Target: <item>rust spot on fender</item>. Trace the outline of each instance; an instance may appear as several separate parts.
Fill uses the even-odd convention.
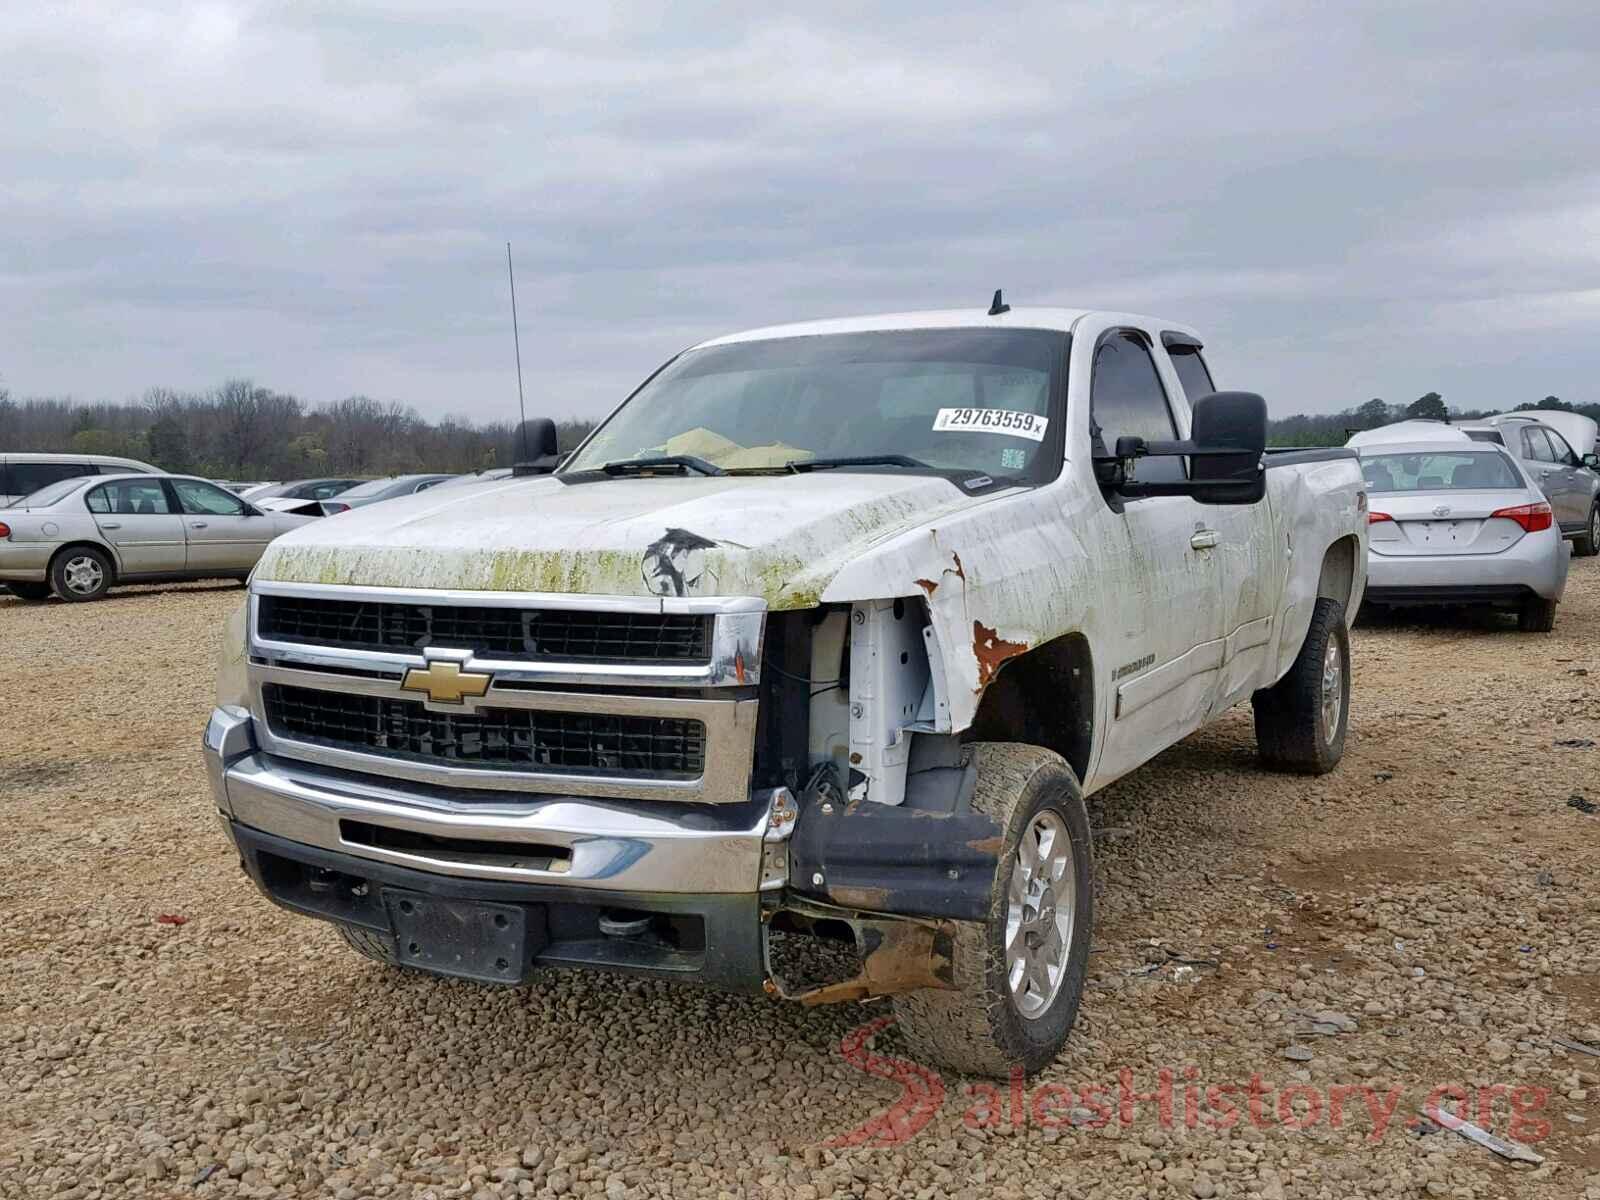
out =
[[[858,752],[852,752],[849,756],[849,760],[852,765],[858,765],[862,760],[862,755]]]
[[[951,551],[954,564],[953,572],[965,582],[966,578],[963,565],[958,552]]]
[[[925,591],[930,597],[938,587],[937,582],[924,578],[918,578],[914,582]]]
[[[978,691],[982,691],[992,679],[995,673],[1006,660],[1028,650],[1026,643],[1008,641],[999,637],[994,629],[974,619],[973,626],[973,646],[978,665]]]
[[[999,857],[1003,849],[1003,837],[998,836],[970,841],[967,844],[969,848],[979,853]]]

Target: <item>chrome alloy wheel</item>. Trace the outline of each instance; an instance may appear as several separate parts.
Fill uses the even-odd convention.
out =
[[[63,568],[63,578],[68,590],[78,595],[91,595],[100,588],[104,579],[104,572],[97,560],[87,555],[79,555],[68,560]]]
[[[1019,843],[1010,883],[1004,945],[1008,986],[1013,1003],[1024,1018],[1037,1019],[1048,1011],[1059,991],[1066,972],[1074,925],[1076,874],[1070,835],[1062,818],[1048,809],[1034,816]]]
[[[1336,637],[1330,636],[1325,651],[1322,676],[1321,712],[1324,740],[1331,745],[1337,735],[1343,704],[1343,690],[1342,685],[1343,671],[1339,643]]]

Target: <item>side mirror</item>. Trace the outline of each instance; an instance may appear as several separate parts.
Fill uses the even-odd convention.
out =
[[[1588,469],[1595,472],[1600,473],[1600,453],[1590,453],[1583,456],[1582,460],[1582,465]]]
[[[1137,437],[1118,437],[1108,482],[1127,499],[1161,495],[1186,495],[1206,504],[1237,505],[1258,503],[1265,495],[1266,404],[1259,394],[1240,392],[1216,392],[1194,403],[1192,437],[1185,441],[1150,441]],[[1145,483],[1138,479],[1137,460],[1151,456],[1167,457],[1180,456],[1189,460],[1190,478],[1179,481]]]
[[[513,476],[519,477],[552,473],[559,463],[556,425],[550,418],[534,418],[523,423],[519,435],[518,454],[525,456],[513,466]]]

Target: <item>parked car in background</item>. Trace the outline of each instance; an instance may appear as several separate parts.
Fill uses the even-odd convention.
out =
[[[1574,554],[1587,557],[1600,552],[1600,472],[1585,464],[1584,453],[1576,450],[1562,433],[1531,413],[1516,413],[1465,423],[1456,427],[1472,440],[1502,446],[1534,477],[1551,505],[1562,535],[1573,540]]]
[[[242,497],[253,502],[274,497],[302,500],[326,500],[368,481],[362,478],[320,478],[296,480],[279,483],[258,485],[241,492]]]
[[[1408,443],[1420,441],[1441,440],[1465,441],[1470,439],[1456,427],[1445,421],[1429,419],[1409,419],[1355,433],[1348,438],[1346,446],[1357,449],[1382,443]]]
[[[116,584],[221,577],[244,579],[273,538],[309,521],[311,517],[266,512],[204,479],[160,474],[125,475],[61,480],[0,510],[0,581],[25,600],[45,600],[52,591],[65,601],[95,600]]]
[[[1530,417],[1558,432],[1591,470],[1600,470],[1600,455],[1596,455],[1597,437],[1600,433],[1600,424],[1584,414],[1557,410],[1525,410],[1518,413],[1502,415]]]
[[[456,476],[445,474],[412,474],[368,481],[342,493],[335,499],[322,502],[325,513],[332,515],[397,497],[422,492]]]
[[[441,488],[452,488],[466,485],[498,481],[510,478],[513,472],[512,467],[490,469],[482,471],[459,475],[442,481],[434,486]]]
[[[210,482],[236,495],[240,495],[251,490],[267,486],[273,486],[277,481],[236,481],[221,479],[214,479]]]
[[[8,505],[40,489],[64,479],[98,475],[130,473],[158,473],[158,468],[138,460],[119,457],[62,453],[0,453],[0,506]]]
[[[1458,438],[1404,443],[1381,443],[1363,448],[1360,455],[1370,501],[1366,603],[1382,606],[1444,605],[1489,607],[1516,611],[1522,631],[1551,631],[1568,572],[1569,551],[1554,523],[1551,505],[1526,467],[1502,448]]]
[[[326,515],[321,501],[313,499],[304,499],[285,497],[266,497],[249,501],[254,506],[270,512],[313,517],[321,517]]]

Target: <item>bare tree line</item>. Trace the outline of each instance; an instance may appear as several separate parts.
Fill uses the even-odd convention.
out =
[[[280,479],[321,475],[383,475],[425,471],[466,472],[513,464],[519,453],[516,422],[477,423],[456,416],[429,422],[410,407],[359,395],[318,406],[239,378],[202,394],[153,387],[135,402],[85,404],[58,398],[13,398],[0,387],[0,450],[94,453],[140,458],[168,470],[237,479],[262,478]],[[1450,409],[1438,393],[1432,392],[1408,404],[1391,404],[1377,398],[1334,414],[1301,414],[1271,420],[1268,441],[1278,445],[1340,445],[1352,429],[1365,429],[1403,418],[1468,419],[1482,415],[1479,411]],[[1600,404],[1570,404],[1549,396],[1515,405],[1517,409],[1554,408],[1583,412],[1600,421]],[[571,419],[557,423],[561,449],[572,449],[595,422]]]
[[[84,403],[55,398],[14,398],[0,387],[0,449],[118,455],[145,460],[167,470],[231,479],[306,477],[320,475],[384,475],[426,471],[465,472],[510,465],[518,458],[518,424],[511,422],[480,424],[455,416],[429,422],[409,406],[358,395],[318,406],[245,379],[234,379],[202,394],[153,387],[135,401]],[[570,450],[592,427],[594,422],[570,420],[557,423],[561,448]]]

